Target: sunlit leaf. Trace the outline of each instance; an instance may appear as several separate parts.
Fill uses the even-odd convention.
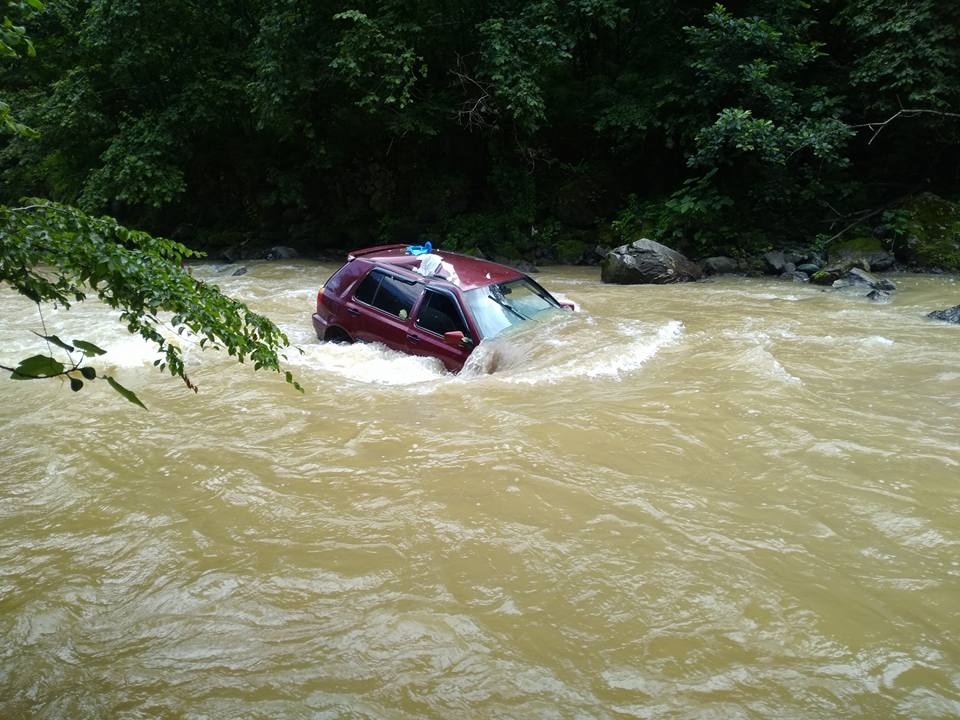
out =
[[[146,406],[142,403],[134,392],[124,387],[111,376],[106,376],[106,379],[113,389],[130,402],[146,410]]]
[[[83,351],[86,357],[91,357],[103,355],[107,352],[106,351],[92,343],[82,340],[74,339],[73,341],[75,346],[79,349]]]
[[[53,335],[48,336],[37,333],[39,337],[64,349],[69,352],[75,351],[75,348],[64,341],[57,336]]]

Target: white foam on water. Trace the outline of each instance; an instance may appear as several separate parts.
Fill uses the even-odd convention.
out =
[[[348,380],[368,384],[398,386],[433,382],[450,375],[438,359],[410,355],[395,351],[380,343],[359,343],[347,344],[323,342],[302,346],[303,354],[295,353],[289,354],[287,365],[304,367],[338,376]]]
[[[608,344],[602,347],[595,347],[557,364],[543,362],[552,358],[540,358],[536,366],[528,370],[521,366],[514,372],[508,371],[497,377],[504,382],[522,384],[554,383],[573,378],[607,378],[616,379],[639,369],[665,347],[678,341],[684,334],[683,322],[670,321],[656,329],[653,333],[638,324],[620,323],[617,327],[618,335]]]
[[[881,336],[870,336],[863,339],[862,343],[866,346],[891,346],[895,344],[894,340]]]
[[[134,369],[147,365],[152,365],[154,361],[164,356],[157,349],[155,345],[149,343],[138,336],[128,335],[111,339],[104,348],[107,352],[102,358],[102,364],[110,365],[117,368]]]
[[[741,364],[768,378],[791,384],[803,384],[801,379],[789,373],[786,369],[769,350],[762,346],[758,345],[744,352],[740,358]]]

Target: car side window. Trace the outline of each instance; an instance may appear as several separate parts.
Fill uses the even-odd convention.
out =
[[[459,331],[468,336],[469,332],[456,303],[449,295],[428,290],[420,309],[416,321],[416,326],[440,335],[454,331]]]
[[[374,271],[367,274],[358,285],[354,295],[355,299],[366,304],[372,305],[380,284],[381,273]]]
[[[416,282],[404,280],[392,276],[375,269],[365,277],[359,284],[354,294],[356,300],[370,305],[402,319],[407,318],[419,295],[420,287]]]

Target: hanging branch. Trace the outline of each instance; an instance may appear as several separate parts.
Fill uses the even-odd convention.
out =
[[[457,113],[458,123],[469,130],[486,128],[493,124],[488,120],[488,116],[495,115],[495,111],[491,106],[489,101],[491,97],[490,85],[482,82],[467,74],[464,69],[463,59],[458,56],[457,63],[457,69],[449,72],[458,79],[461,87],[468,96],[473,93],[474,97],[464,101]]]
[[[922,114],[934,115],[949,118],[960,119],[960,113],[956,113],[929,109],[909,108],[902,108],[885,120],[849,126],[854,129],[867,128],[874,132],[866,144],[871,145],[877,137],[888,125],[896,120],[903,118],[911,118],[916,117]]]

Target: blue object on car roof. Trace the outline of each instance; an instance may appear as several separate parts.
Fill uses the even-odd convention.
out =
[[[422,245],[413,245],[407,246],[406,251],[407,254],[416,255],[428,254],[432,252],[432,243],[428,240]]]

